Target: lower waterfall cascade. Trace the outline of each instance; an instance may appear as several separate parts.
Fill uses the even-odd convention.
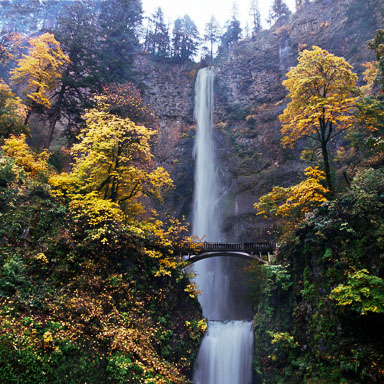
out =
[[[195,281],[201,293],[199,300],[208,323],[208,327],[197,357],[193,380],[195,384],[250,384],[252,379],[253,331],[251,321],[241,320],[243,311],[232,291],[231,282],[231,262],[220,257],[197,261],[194,267],[196,276]],[[213,67],[201,68],[197,76],[195,88],[195,106],[194,115],[197,125],[194,153],[195,157],[195,187],[193,209],[193,224],[192,231],[194,235],[207,241],[220,242],[223,237],[220,230],[221,218],[220,209],[220,185],[216,165],[213,132],[213,117],[214,95],[213,89],[215,72]]]

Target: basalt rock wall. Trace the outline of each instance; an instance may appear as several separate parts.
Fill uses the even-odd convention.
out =
[[[363,63],[374,60],[374,54],[366,46],[367,41],[373,38],[376,30],[383,24],[384,0],[318,0],[307,4],[289,17],[283,17],[269,30],[261,31],[250,39],[242,40],[220,53],[216,63],[217,73],[215,84],[215,134],[220,176],[222,184],[222,207],[224,214],[223,230],[229,240],[248,241],[269,237],[270,222],[255,214],[253,206],[260,196],[270,191],[274,185],[288,186],[298,182],[307,164],[300,160],[301,146],[292,149],[285,149],[281,146],[280,123],[278,118],[287,104],[286,91],[281,84],[288,69],[297,64],[298,53],[302,50],[317,45],[339,56],[344,56],[351,64],[362,79]],[[145,97],[160,117],[158,141],[155,150],[158,162],[166,167],[175,181],[176,188],[169,196],[165,208],[175,211],[179,215],[183,214],[190,218],[193,189],[193,145],[195,130],[193,118],[194,84],[198,66],[191,63],[183,65],[151,61],[147,56],[143,55],[138,58],[137,67],[145,87]]]
[[[194,165],[193,152],[195,129],[193,116],[194,100],[194,82],[199,65],[192,63],[183,64],[158,62],[152,60],[149,55],[141,54],[136,58],[136,71],[143,84],[145,102],[150,104],[159,118],[159,133],[154,147],[154,151],[157,163],[167,169],[175,183],[175,188],[166,196],[164,205],[158,208],[180,216],[185,216],[190,220],[194,180]]]
[[[361,79],[363,70],[362,63],[376,59],[366,45],[368,40],[373,38],[376,30],[383,25],[384,0],[322,0],[307,4],[290,17],[281,18],[270,30],[260,32],[251,39],[241,41],[220,55],[217,63],[215,123],[217,140],[217,154],[221,168],[223,187],[223,205],[225,213],[224,230],[230,240],[248,241],[258,238],[268,237],[269,223],[263,218],[255,215],[253,205],[261,195],[269,192],[274,185],[288,186],[298,181],[306,164],[300,160],[300,146],[293,150],[283,148],[280,143],[280,124],[277,116],[282,113],[287,103],[285,89],[281,84],[287,71],[296,64],[299,51],[317,45],[336,55],[345,57],[353,66]]]

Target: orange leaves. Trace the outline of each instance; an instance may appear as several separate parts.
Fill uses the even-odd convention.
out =
[[[54,90],[61,78],[64,66],[69,63],[69,58],[62,52],[59,42],[57,42],[52,34],[46,33],[35,38],[31,38],[29,42],[31,46],[30,53],[18,61],[18,65],[15,69],[11,70],[11,81],[15,83],[23,86],[25,94],[30,101],[46,108],[50,108],[50,92]]]

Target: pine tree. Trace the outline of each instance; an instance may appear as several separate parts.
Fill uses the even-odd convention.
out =
[[[98,24],[100,41],[99,40],[100,47],[97,52],[100,63],[100,70],[106,83],[116,81],[123,82],[133,79],[132,69],[134,57],[140,46],[138,38],[139,30],[142,20],[142,9],[140,0],[110,0],[102,2]]]
[[[217,21],[213,15],[212,14],[210,21],[206,24],[205,31],[204,40],[210,44],[210,53],[211,61],[213,58],[213,51],[214,45],[218,40],[220,36],[220,30],[219,25]]]
[[[183,61],[190,60],[197,52],[200,41],[199,33],[195,24],[189,16],[185,15],[182,19],[176,19],[174,23],[173,37],[172,41],[173,45],[173,57],[179,60]]]
[[[252,15],[253,27],[253,33],[256,33],[260,31],[261,29],[261,17],[260,13],[258,0],[251,0],[250,13],[251,17]]]
[[[100,72],[100,67],[98,59],[98,53],[99,45],[95,37],[98,33],[97,24],[98,13],[94,6],[91,6],[84,2],[80,1],[68,4],[63,15],[58,18],[57,24],[54,33],[60,43],[63,50],[69,58],[70,62],[62,76],[61,85],[52,101],[52,106],[48,113],[49,125],[49,132],[43,147],[48,148],[52,140],[56,125],[60,119],[65,118],[67,124],[65,132],[69,139],[72,141],[83,123],[83,119],[81,117],[84,113],[86,107],[89,107],[89,98],[83,89],[87,89],[93,92],[99,89],[103,76]]]
[[[147,51],[157,56],[166,57],[169,53],[169,46],[170,42],[168,26],[164,22],[164,17],[162,9],[159,7],[149,20],[149,27],[147,33],[145,44]]]
[[[233,16],[231,20],[227,23],[227,28],[224,34],[222,35],[221,40],[223,46],[227,47],[241,38],[242,30],[240,26],[240,21]]]
[[[278,20],[279,18],[283,16],[287,16],[291,13],[288,7],[284,1],[285,0],[274,0],[272,6],[271,10],[272,10],[271,16],[274,21]]]

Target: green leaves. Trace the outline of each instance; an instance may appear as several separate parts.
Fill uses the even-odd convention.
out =
[[[349,275],[348,280],[346,284],[340,284],[331,291],[330,298],[337,301],[338,306],[347,306],[363,315],[367,314],[369,312],[380,313],[384,313],[384,280],[377,276],[370,274],[367,269],[363,269],[350,274]]]

